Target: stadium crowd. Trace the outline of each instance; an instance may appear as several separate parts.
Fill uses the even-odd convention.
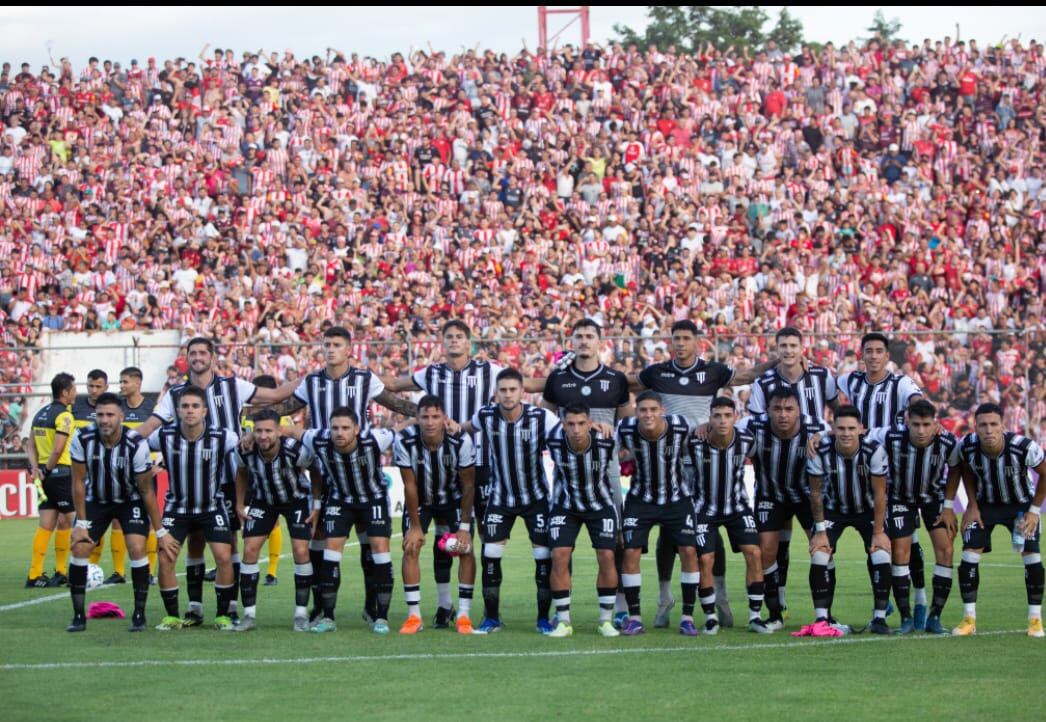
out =
[[[871,41],[788,53],[772,46],[751,55],[711,47],[696,57],[653,46],[646,52],[616,44],[499,53],[478,48],[456,54],[412,49],[385,62],[334,49],[315,56],[205,48],[197,58],[92,59],[80,70],[64,58],[38,70],[4,64],[0,76],[0,376],[7,448],[17,445],[21,385],[29,382],[42,334],[57,330],[98,332],[171,327],[220,340],[219,373],[293,379],[322,364],[315,345],[326,325],[352,330],[359,364],[391,376],[431,361],[438,352],[438,327],[451,316],[467,321],[491,356],[530,375],[544,375],[574,321],[587,316],[603,323],[607,360],[628,373],[669,356],[663,337],[674,320],[693,319],[709,336],[708,353],[739,367],[764,359],[771,333],[788,323],[812,336],[811,358],[840,372],[856,367],[860,332],[882,328],[894,337],[893,358],[944,410],[945,426],[959,434],[970,429],[969,413],[978,401],[998,401],[1006,411],[1006,426],[1046,438],[1046,367],[1043,139],[1046,54],[1041,43],[1013,40],[997,48],[949,39],[912,44]]]

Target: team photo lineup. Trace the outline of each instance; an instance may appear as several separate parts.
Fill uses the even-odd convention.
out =
[[[1001,406],[983,402],[974,411],[975,430],[958,438],[938,424],[938,411],[910,377],[889,370],[889,337],[870,331],[859,341],[863,370],[839,374],[806,358],[802,331],[786,326],[776,333],[771,361],[739,369],[700,357],[701,330],[690,320],[675,321],[671,329],[671,358],[628,376],[601,363],[602,328],[587,317],[572,325],[569,347],[543,378],[470,356],[473,332],[461,319],[442,326],[443,359],[403,377],[384,377],[352,365],[352,335],[337,325],[323,331],[323,368],[281,385],[261,375],[252,382],[215,373],[215,341],[195,336],[184,347],[189,372],[150,405],[140,392],[141,369],[119,371],[120,394],[110,392],[106,370],[89,371],[83,397],[72,374],[58,373],[51,382],[52,401],[35,415],[27,448],[42,501],[26,588],[68,586],[74,614],[67,632],[85,632],[88,576],[105,536],[129,558],[133,605],[130,632],[204,626],[205,551],[212,555],[215,602],[210,622],[217,631],[244,632],[289,623],[298,632],[333,633],[343,573],[349,575],[342,606],[359,603],[357,578],[342,561],[348,539],[359,542],[365,624],[376,634],[389,634],[394,620],[404,636],[423,631],[421,556],[430,536],[437,597],[430,627],[481,636],[501,631],[502,560],[513,528],[522,520],[533,554],[537,633],[554,638],[573,636],[572,603],[575,598],[599,610],[595,634],[607,637],[644,635],[646,624],[704,637],[735,626],[760,635],[782,632],[789,618],[810,617],[790,635],[833,638],[855,633],[975,635],[982,555],[991,551],[991,531],[1005,526],[1023,565],[1028,608],[1027,635],[1041,638],[1044,576],[1040,552],[1040,516],[1046,485],[1031,482],[1046,471],[1043,449],[1033,439],[1005,430]],[[292,542],[295,605],[284,620],[257,618],[261,547],[281,528],[281,517]],[[871,590],[868,619],[841,621],[832,616],[838,541],[848,528],[862,538]],[[808,542],[811,613],[785,596],[793,527],[797,524]],[[656,558],[659,592],[654,618],[642,616],[640,562],[646,553]],[[725,576],[726,554],[743,555],[747,611],[731,607]],[[593,561],[574,552],[587,533],[598,569],[595,592],[571,588],[573,568]],[[385,458],[402,474],[404,502],[400,529],[393,531]],[[42,570],[52,535],[68,535],[50,578]],[[145,619],[151,584],[158,588],[165,614],[156,626]],[[962,611],[945,620],[957,556]],[[372,404],[386,407],[400,420],[386,429],[372,424]],[[188,608],[183,615],[176,569],[183,557]],[[169,480],[161,508],[154,477],[160,467]],[[747,409],[739,408],[729,389],[748,386]],[[391,544],[401,538],[402,568],[394,571]],[[457,602],[450,591],[454,561],[458,566]],[[752,493],[745,484],[746,464],[755,472]],[[678,557],[679,602],[671,585]],[[961,514],[955,510],[960,486],[966,492]],[[478,582],[483,609],[471,609]],[[525,393],[541,395],[538,405],[524,402]],[[399,576],[405,611],[394,596]],[[108,584],[126,583],[115,570]]]

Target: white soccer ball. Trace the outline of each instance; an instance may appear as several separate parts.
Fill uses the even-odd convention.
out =
[[[88,564],[87,585],[86,587],[88,590],[100,587],[104,582],[104,574],[103,570],[99,565],[93,564]]]

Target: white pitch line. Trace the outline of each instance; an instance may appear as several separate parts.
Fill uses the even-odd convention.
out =
[[[820,643],[791,642],[704,646],[698,641],[692,646],[631,648],[627,647],[609,649],[489,652],[448,652],[408,654],[245,659],[239,658],[204,660],[157,660],[94,662],[22,663],[1,664],[0,671],[34,671],[91,668],[164,667],[173,666],[204,667],[210,666],[291,665],[339,663],[367,663],[391,661],[421,661],[455,659],[510,659],[607,656],[662,653],[712,653],[755,650],[792,649],[825,649],[836,646],[889,642],[944,641],[936,636],[878,636],[837,639]],[[1024,629],[987,632],[977,636],[1000,636],[1026,633]]]
[[[0,606],[0,613],[24,608],[53,601],[70,598],[70,593],[67,591],[63,593],[54,594],[29,600],[11,604]],[[87,593],[115,588],[121,585],[111,584],[102,584],[104,585],[87,590]],[[346,543],[345,547],[359,546],[359,542]],[[291,557],[291,554],[283,554],[278,557],[282,560]],[[178,572],[176,576],[181,577],[185,575],[185,572]],[[398,533],[389,538],[398,538],[402,534]]]

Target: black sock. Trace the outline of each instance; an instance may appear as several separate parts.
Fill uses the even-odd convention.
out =
[[[828,567],[825,565],[811,563],[810,567],[809,576],[809,584],[811,591],[813,605],[815,609],[830,609],[831,603],[831,589],[834,583]]]
[[[761,612],[765,596],[765,583],[761,581],[749,583],[746,587],[750,612],[754,613],[758,617]]]
[[[537,605],[537,614],[539,619],[548,619],[552,603],[552,596],[550,587],[551,559],[547,558],[545,559],[535,559],[535,578]]]
[[[726,554],[721,531],[717,528],[715,543],[715,556],[713,564],[713,577],[716,578],[724,577],[726,570]]]
[[[370,543],[360,545],[360,565],[363,573],[365,592],[365,609],[372,618],[376,618],[377,611],[376,607],[377,603],[377,597],[374,576],[374,563]]]
[[[140,566],[135,566],[135,561],[131,560],[131,572],[134,601],[134,615],[144,615],[147,603],[150,575],[147,557],[144,564]]]
[[[953,581],[951,576],[946,576],[940,575],[936,570],[932,578],[933,598],[932,605],[929,614],[931,616],[940,617],[951,591]],[[952,567],[948,567],[949,572]]]
[[[388,621],[388,613],[394,587],[393,569],[391,561],[382,563],[375,563],[372,572],[375,589],[375,618]]]
[[[790,540],[780,539],[778,546],[778,551],[776,561],[778,569],[777,589],[786,587],[790,558]],[[767,605],[769,609],[769,602],[770,592],[769,587],[767,587]],[[779,593],[775,590],[775,596]]]
[[[236,589],[235,585],[220,585],[216,583],[215,589],[217,604],[216,616],[220,617],[224,616],[228,616],[231,603],[235,599]]]
[[[680,574],[682,578],[681,585],[682,607],[682,615],[692,617],[693,615],[697,600],[699,582],[684,581],[689,578],[685,572]]]
[[[311,586],[313,597],[313,603],[314,611],[318,611],[323,609],[323,596],[321,587],[324,570],[324,563],[323,548],[313,549],[310,545],[309,556],[313,571]]]
[[[180,617],[179,606],[179,589],[175,587],[171,589],[160,589],[161,596],[165,609],[166,615],[172,617]]]
[[[297,571],[294,575],[295,593],[295,605],[301,607],[306,607],[308,604],[310,590],[313,586],[314,574],[298,574]]]
[[[910,572],[911,586],[916,589],[925,589],[924,555],[922,546],[917,540],[912,544],[909,564]]]
[[[261,572],[255,571],[248,573],[241,571],[240,578],[240,591],[242,604],[246,607],[252,607],[256,605],[258,583]],[[257,569],[257,564],[252,567]]]
[[[624,586],[623,590],[626,600],[629,615],[638,617],[641,613],[640,593],[641,587],[637,585],[635,586]]]
[[[702,610],[706,615],[711,615],[716,613],[715,602],[715,590],[713,585],[712,586],[699,588],[699,597]],[[705,582],[706,581],[703,576],[700,582]]]
[[[979,582],[979,562],[971,562],[964,560],[960,564],[958,572],[961,597],[964,603],[976,603],[977,601]]]
[[[1027,594],[1027,600],[1029,605],[1041,605],[1043,600],[1044,590],[1044,568],[1042,563],[1025,564],[1025,582]]]
[[[449,584],[451,580],[451,576],[453,563],[453,558],[438,548],[438,534],[436,540],[433,546],[433,571],[436,584]]]
[[[322,578],[320,583],[323,605],[323,616],[334,621],[338,591],[340,587],[340,560],[330,560],[324,559]]]
[[[232,588],[232,600],[235,602],[239,597],[239,591],[241,571],[241,562],[235,560],[232,564],[233,575]]]
[[[74,611],[74,617],[80,620],[85,619],[85,598],[88,572],[88,568],[87,564],[76,564],[75,558],[70,562],[68,575],[71,598]]]
[[[891,571],[889,563],[871,564],[871,582],[873,591],[874,607],[877,610],[886,610],[889,604]]]
[[[891,578],[894,597],[897,607],[902,619],[907,619],[911,617],[911,608],[910,597],[911,579],[910,574],[906,573],[902,575],[892,574]]]
[[[827,573],[828,588],[827,597],[827,606],[830,610],[834,603],[834,598],[836,587],[836,570],[833,562],[826,567]]]
[[[783,613],[782,607],[780,603],[779,592],[780,569],[779,562],[775,562],[769,569],[764,569],[764,577],[765,601],[770,620],[780,620]]]
[[[501,558],[494,558],[483,555],[482,560],[482,573],[483,595],[486,618],[494,620],[499,619],[499,607],[500,587],[502,580]]]
[[[615,569],[617,573],[618,579],[617,593],[624,593],[624,588],[622,578],[622,570],[624,555],[624,549],[622,545],[615,548]]]
[[[187,595],[190,604],[196,603],[202,607],[204,578],[206,571],[206,563],[199,563],[197,564],[187,564],[186,569]]]
[[[662,534],[659,534],[656,544],[656,548],[655,552],[658,576],[659,582],[671,582],[677,551],[677,546],[663,535],[664,529],[662,527]]]

